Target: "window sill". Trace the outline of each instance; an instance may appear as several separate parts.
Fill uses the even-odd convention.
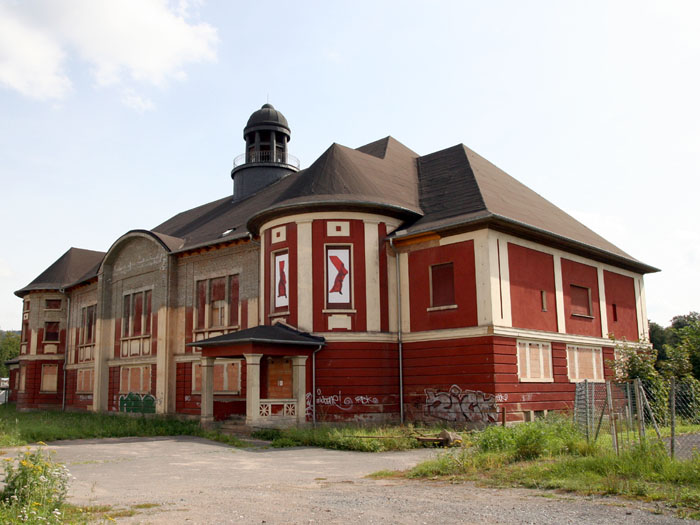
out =
[[[571,316],[573,317],[577,317],[587,319],[594,319],[594,316],[583,314],[572,313]]]
[[[44,340],[43,339],[42,344],[58,344],[61,342],[57,340]]]
[[[218,332],[227,330],[232,331],[239,330],[241,325],[235,325],[233,326],[222,326],[218,327],[200,328],[194,330],[193,332],[196,334],[211,332]]]
[[[337,313],[353,314],[357,313],[356,309],[348,308],[339,308],[335,309],[331,308],[327,308],[323,310],[322,311],[323,314],[339,314]]]
[[[123,336],[121,337],[121,341],[127,341],[143,339],[152,337],[151,336],[151,334],[143,334],[145,335],[129,336]]]
[[[454,304],[450,305],[438,306],[429,307],[425,310],[429,312],[448,310],[457,309],[459,305]]]
[[[575,379],[569,378],[570,383],[581,383],[585,381],[587,381],[590,383],[605,383],[605,379],[584,379],[586,378],[579,379]]]
[[[551,378],[538,378],[534,379],[524,378],[519,378],[520,383],[521,382],[534,383],[553,383],[555,379]]]
[[[271,313],[267,316],[270,318],[273,318],[289,316],[290,315],[290,311],[288,310],[284,311],[283,311]]]

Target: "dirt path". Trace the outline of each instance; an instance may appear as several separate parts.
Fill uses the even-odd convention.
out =
[[[156,505],[151,508],[139,508],[134,516],[118,519],[119,523],[192,524],[244,523],[290,524],[303,523],[379,523],[474,524],[497,523],[520,524],[626,524],[689,523],[669,515],[654,515],[652,504],[631,503],[613,498],[580,498],[520,489],[485,489],[469,484],[400,480],[375,480],[364,478],[367,474],[384,469],[406,469],[436,453],[426,449],[394,453],[353,453],[312,448],[276,449],[237,449],[197,438],[130,438],[50,443],[74,476],[69,498],[74,504],[107,505],[129,508],[140,505]]]

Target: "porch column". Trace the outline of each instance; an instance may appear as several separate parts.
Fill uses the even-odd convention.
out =
[[[211,425],[214,421],[213,406],[213,374],[215,357],[202,357],[201,360],[201,407],[200,424],[204,427]]]
[[[243,354],[246,361],[246,425],[252,425],[256,423],[260,417],[260,362],[263,354]]]
[[[297,404],[296,411],[297,424],[304,424],[306,421],[306,362],[308,358],[307,356],[292,356],[293,372],[293,394]]]

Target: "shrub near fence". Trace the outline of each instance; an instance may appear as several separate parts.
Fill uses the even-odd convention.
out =
[[[647,439],[661,440],[672,457],[689,458],[695,451],[700,450],[700,387],[697,381],[689,379],[677,379],[664,380],[659,378],[652,382],[637,380],[621,382],[581,382],[577,384],[574,411],[574,422],[588,440],[611,445],[617,452]]]

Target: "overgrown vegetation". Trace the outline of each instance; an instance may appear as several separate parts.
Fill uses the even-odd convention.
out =
[[[43,449],[39,448],[35,450],[28,449],[20,454],[16,459],[4,458],[5,487],[0,494],[0,522],[5,523],[51,523],[55,524],[64,523],[64,503],[70,474],[64,466],[54,461]]]
[[[494,426],[472,435],[473,446],[446,452],[431,460],[422,463],[405,474],[412,478],[441,478],[473,480],[492,486],[518,486],[543,489],[558,489],[586,494],[615,495],[652,501],[660,501],[677,508],[682,515],[700,518],[700,454],[695,454],[690,461],[671,460],[662,443],[646,441],[616,455],[608,446],[588,442],[568,420],[558,418],[527,423],[507,428]]]
[[[691,375],[695,378],[700,380],[700,314],[696,312],[689,312],[688,314],[674,316],[669,327],[663,327],[653,321],[649,322],[650,334],[650,341],[658,354],[655,363],[657,369],[662,372],[668,365],[668,361],[674,359],[674,352],[680,352],[685,355],[690,366],[690,370],[686,370],[682,375]]]
[[[8,377],[9,373],[5,361],[13,359],[19,355],[20,349],[20,332],[4,331],[0,330],[0,377]]]
[[[128,416],[120,414],[110,414],[44,411],[28,412],[18,412],[13,405],[0,405],[0,446],[19,446],[40,441],[49,441],[73,439],[120,437],[175,436],[186,435],[206,438],[236,446],[243,446],[242,442],[234,437],[214,431],[208,431],[200,428],[198,421],[155,416]]]
[[[270,440],[272,447],[312,446],[340,450],[349,450],[367,452],[376,452],[419,448],[426,445],[414,438],[420,433],[427,434],[436,434],[442,429],[438,428],[423,428],[417,429],[411,425],[405,426],[361,426],[357,425],[337,426],[329,426],[324,425],[314,428],[263,429],[253,433],[253,437],[260,439]]]

